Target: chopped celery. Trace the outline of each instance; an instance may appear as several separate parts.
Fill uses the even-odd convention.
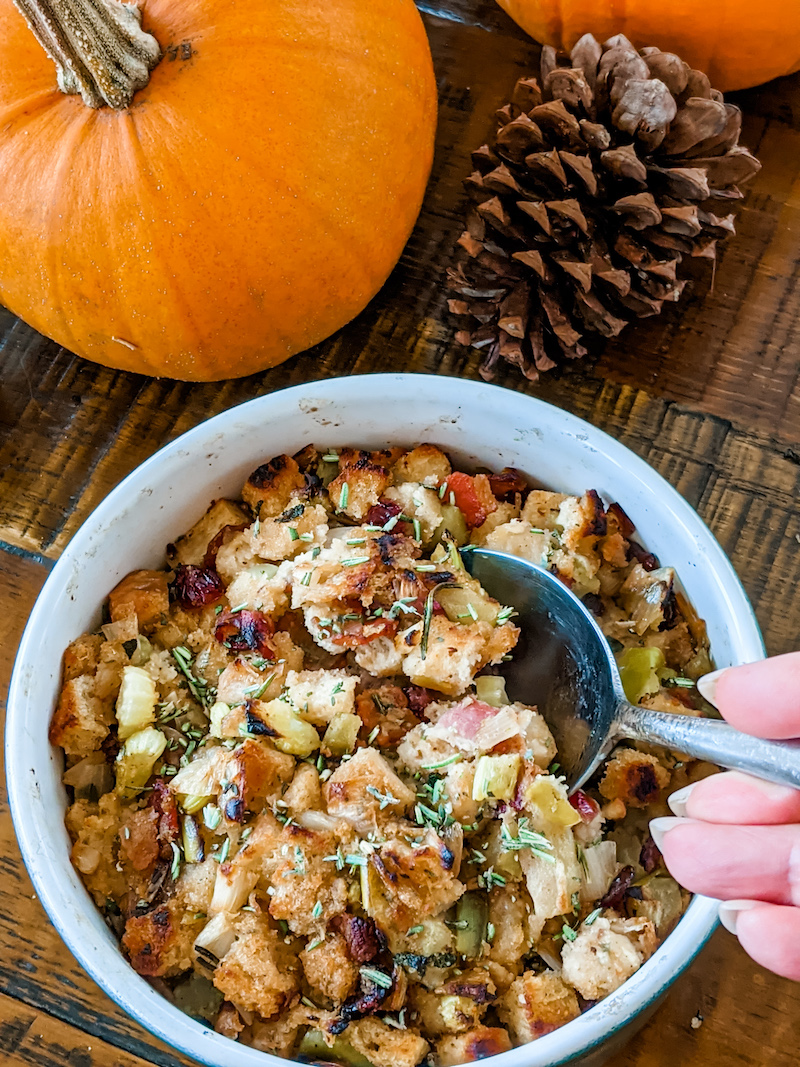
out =
[[[472,793],[472,799],[479,802],[488,799],[511,800],[514,796],[522,758],[515,753],[506,755],[492,756],[481,756],[477,762]]]
[[[277,699],[265,703],[257,700],[257,715],[273,733],[272,741],[278,749],[289,754],[304,757],[309,755],[319,747],[320,740],[316,730],[311,724],[299,718],[291,706],[284,701]]]
[[[571,826],[581,822],[581,816],[567,799],[565,786],[557,781],[553,776],[541,775],[534,779],[525,791],[525,799],[526,805],[535,805],[540,811],[545,821],[561,826]]]
[[[332,1045],[327,1044],[319,1030],[309,1029],[303,1036],[298,1051],[298,1057],[310,1061],[319,1061],[339,1063],[352,1067],[373,1067],[371,1061],[357,1051],[346,1041],[340,1037],[336,1037]]]
[[[214,795],[201,795],[189,794],[179,798],[180,805],[183,811],[190,815],[198,812],[208,804],[214,801]]]
[[[456,911],[456,934],[455,945],[458,953],[469,958],[474,958],[480,955],[482,943],[485,937],[488,912],[487,900],[485,894],[473,893],[466,893],[458,901]]]
[[[189,814],[182,818],[182,844],[186,862],[190,864],[203,862],[204,856],[204,840],[196,820],[193,815]]]
[[[118,737],[123,740],[155,721],[155,706],[157,698],[156,686],[151,676],[142,667],[124,666],[122,673],[122,680],[116,704],[116,716],[119,724]]]
[[[161,755],[166,745],[166,738],[162,732],[152,727],[146,727],[127,738],[115,761],[116,779],[116,792],[125,797],[131,797],[141,792],[152,772],[154,763]]]
[[[333,755],[341,755],[352,752],[360,729],[363,724],[361,718],[357,715],[344,712],[335,714],[329,723],[323,738],[323,747],[330,751]]]
[[[664,669],[666,664],[663,652],[659,648],[647,647],[636,647],[627,649],[617,656],[617,661],[626,698],[635,705],[645,696],[657,693],[661,685],[658,672]]]
[[[475,679],[476,696],[479,700],[493,707],[503,707],[509,703],[505,685],[505,679],[499,676],[485,675]]]

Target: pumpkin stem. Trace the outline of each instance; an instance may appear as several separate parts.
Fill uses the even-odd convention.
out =
[[[63,93],[80,94],[87,107],[99,108],[105,105],[121,110],[129,106],[136,91],[147,85],[151,71],[161,58],[161,49],[155,38],[141,30],[141,10],[134,4],[122,3],[117,0],[14,0],[36,38],[56,65],[58,86]]]

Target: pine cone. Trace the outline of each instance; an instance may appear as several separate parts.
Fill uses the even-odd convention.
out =
[[[481,376],[491,379],[501,358],[519,367],[528,378],[586,354],[585,334],[616,336],[631,319],[658,314],[665,300],[677,301],[685,284],[677,274],[684,255],[715,260],[717,241],[734,232],[733,215],[724,211],[742,196],[737,185],[754,177],[761,165],[739,142],[742,112],[711,88],[707,77],[674,55],[652,47],[637,51],[622,34],[601,45],[588,34],[579,40],[569,56],[546,46],[541,53],[541,79],[523,78],[517,84],[512,103],[500,109],[494,142],[473,152],[474,173],[464,183],[471,199],[457,267],[448,271],[449,287],[459,295],[448,303],[453,314],[468,317],[469,328],[455,334],[459,343],[486,350]]]

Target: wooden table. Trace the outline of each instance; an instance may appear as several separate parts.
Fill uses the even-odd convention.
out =
[[[729,554],[756,608],[770,654],[797,647],[800,617],[800,75],[737,96],[745,114],[743,140],[764,162],[741,210],[737,235],[722,254],[714,279],[699,272],[680,304],[627,330],[598,357],[559,378],[526,384],[514,371],[500,372],[499,383],[564,407],[600,426],[645,458],[695,506]],[[418,0],[429,30],[439,79],[441,114],[436,162],[422,215],[402,259],[384,289],[359,318],[325,343],[267,374],[215,385],[188,385],[107,371],[74,357],[0,309],[0,641],[6,653],[0,667],[0,699],[5,697],[14,649],[40,586],[77,527],[120,479],[165,442],[224,408],[283,386],[333,375],[395,369],[475,377],[478,359],[454,343],[441,276],[459,231],[460,181],[468,171],[468,153],[488,134],[494,109],[507,99],[517,77],[535,67],[536,47],[488,0]],[[0,1049],[5,1067],[124,1067],[186,1064],[118,1010],[79,969],[48,922],[25,875],[4,798],[0,812],[4,877],[0,883]],[[799,1063],[800,986],[769,975],[747,959],[732,937],[720,930],[647,1027],[609,1067],[743,1067],[748,1064],[787,1067]]]

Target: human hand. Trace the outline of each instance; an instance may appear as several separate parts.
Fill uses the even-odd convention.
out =
[[[759,780],[739,772],[731,771],[713,775],[674,793],[668,801],[676,816],[652,820],[651,833],[674,879],[691,891],[720,899],[720,922],[738,937],[743,948],[756,962],[782,976],[800,981],[800,791]],[[800,651],[740,667],[724,669],[704,677],[697,687],[733,727],[749,735],[778,740],[800,737]]]

